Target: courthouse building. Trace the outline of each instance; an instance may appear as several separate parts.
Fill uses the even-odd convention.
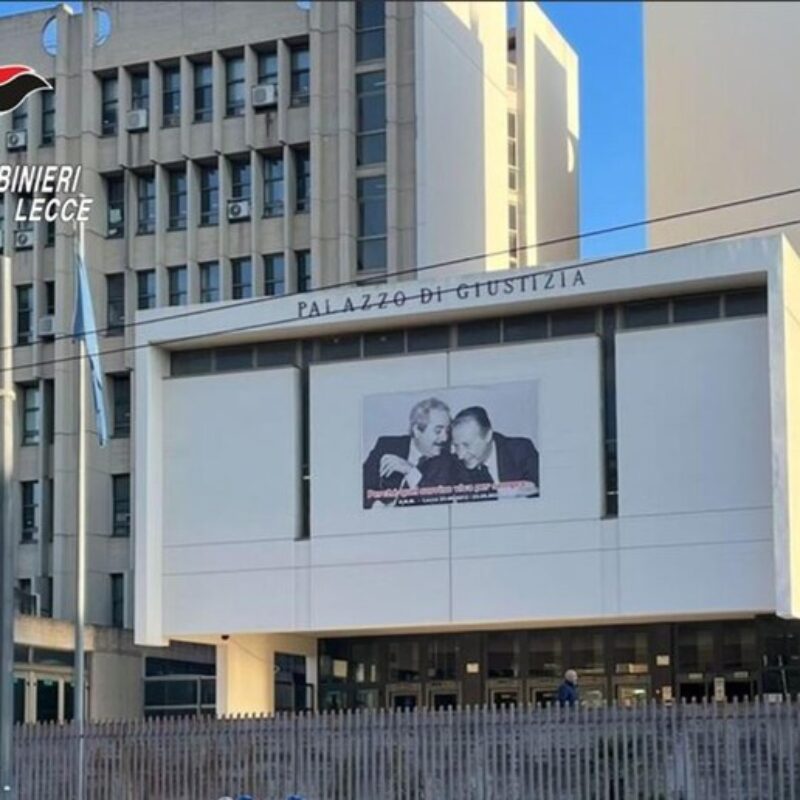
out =
[[[112,439],[102,451],[89,440],[88,581],[89,713],[100,718],[225,710],[214,699],[215,649],[176,642],[166,651],[138,648],[132,643],[133,609],[138,597],[134,541],[149,541],[132,505],[142,479],[134,467],[134,446],[140,422],[130,397],[140,390],[134,348],[139,314],[159,307],[172,316],[229,301],[251,310],[253,300],[353,281],[404,285],[421,265],[442,264],[438,275],[534,266],[576,257],[578,148],[577,59],[535,3],[521,4],[513,33],[508,31],[505,3],[360,1],[356,2],[84,2],[81,15],[64,6],[0,18],[2,63],[28,65],[54,84],[54,91],[37,92],[11,113],[0,115],[2,164],[81,165],[81,190],[94,201],[86,236],[86,258],[100,325]],[[32,198],[8,193],[0,206],[0,248],[12,263],[17,404],[15,455],[18,596],[17,717],[28,721],[69,718],[72,701],[71,641],[76,517],[76,373],[69,332],[73,310],[73,243],[70,226],[16,223],[15,206]],[[291,494],[281,499],[287,523],[298,515]],[[279,677],[296,674],[290,658]],[[163,640],[146,628],[140,638]],[[234,525],[224,534],[238,540]]]
[[[290,708],[437,707],[469,703],[524,703],[549,699],[565,668],[577,669],[585,700],[783,698],[800,692],[799,436],[800,260],[786,240],[778,236],[684,247],[598,262],[567,262],[557,267],[441,276],[420,272],[416,280],[382,286],[351,286],[191,310],[180,318],[167,308],[143,311],[135,330],[135,637],[150,648],[176,641],[216,647],[217,711],[227,714]]]

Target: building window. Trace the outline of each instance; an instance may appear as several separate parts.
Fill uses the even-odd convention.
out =
[[[311,260],[310,251],[306,250],[295,252],[297,283],[297,291],[300,293],[307,292],[311,287]]]
[[[45,247],[51,247],[55,245],[56,225],[55,221],[45,221]]]
[[[208,262],[199,265],[200,277],[200,302],[205,303],[219,301],[220,297],[219,264],[216,262]]]
[[[112,525],[112,532],[113,536],[118,536],[125,537],[130,535],[130,523],[131,519],[130,508],[130,478],[129,474],[112,475],[112,512],[113,516]]]
[[[33,290],[31,285],[25,285],[16,287],[17,311],[17,334],[16,341],[18,345],[31,344],[33,333],[32,327],[33,311]]]
[[[284,171],[282,155],[272,155],[264,157],[264,217],[282,216],[284,209]]]
[[[215,665],[161,658],[147,658],[145,662],[144,697],[144,715],[146,719],[155,718],[198,716],[214,716],[216,708]]]
[[[356,62],[362,62],[385,58],[385,15],[384,0],[356,0]]]
[[[12,111],[11,122],[11,130],[16,131],[25,131],[27,128],[27,100],[19,105]]]
[[[216,166],[205,165],[200,167],[200,225],[217,225],[219,220],[219,191],[218,170]]]
[[[162,70],[162,123],[163,127],[174,127],[180,125],[180,102],[181,98],[180,87],[180,69],[177,65],[170,67],[164,67]]]
[[[107,335],[120,335],[123,333],[125,321],[125,302],[124,291],[125,287],[124,272],[106,276],[107,298]]]
[[[386,162],[386,117],[385,72],[379,71],[359,74],[356,76],[357,104],[357,121],[356,152],[358,166]]]
[[[185,168],[168,171],[168,230],[185,230],[187,222],[187,177]]]
[[[124,206],[125,188],[124,179],[122,176],[106,177],[107,209],[107,236],[110,238],[122,237],[124,234]]]
[[[387,266],[386,227],[386,180],[385,175],[367,178],[358,178],[357,183],[358,225],[357,256],[357,268],[358,272],[385,271]]]
[[[177,266],[168,269],[168,304],[171,306],[178,306],[185,305],[188,299],[187,284],[187,270],[185,266]]]
[[[28,543],[36,541],[38,530],[38,522],[40,499],[39,485],[38,481],[23,481],[21,484],[21,497],[22,519],[21,542]]]
[[[49,444],[53,444],[55,431],[55,380],[45,380],[43,402],[44,406],[43,423],[46,440]],[[52,500],[52,479],[49,484],[50,488],[50,492],[49,496]],[[48,509],[52,514],[52,503]],[[52,532],[52,524],[50,524],[49,531]]]
[[[245,107],[245,69],[244,58],[240,56],[225,58],[226,84],[226,116],[243,116]]]
[[[249,201],[251,196],[251,177],[250,164],[249,160],[231,160],[231,199],[236,200],[244,200]]]
[[[111,375],[113,407],[113,436],[117,438],[128,438],[130,434],[131,414],[131,394],[130,375]]]
[[[257,83],[261,85],[278,85],[278,58],[276,52],[262,52],[258,54],[257,75]]]
[[[41,93],[41,146],[48,146],[54,144],[55,134],[55,80],[49,81],[53,87],[53,91],[45,91]]]
[[[308,149],[304,148],[299,148],[294,150],[295,167],[296,175],[296,212],[308,212],[310,209],[310,189],[311,185],[310,162],[310,153]]]
[[[516,204],[509,204],[508,208],[509,228],[509,262],[512,267],[516,267],[518,263],[518,209]]]
[[[16,231],[28,231],[32,232],[34,229],[34,223],[30,220],[33,198],[29,195],[20,195],[18,199],[18,207],[25,221],[18,222],[16,226]]]
[[[205,62],[198,62],[194,64],[194,122],[200,122],[211,121],[213,112],[213,72],[211,63]]]
[[[509,166],[508,185],[510,190],[516,191],[518,187],[517,158],[517,131],[516,133],[517,118],[515,112],[508,112],[507,116],[508,136],[508,156]]]
[[[101,79],[101,132],[103,136],[116,135],[118,123],[118,79],[115,77],[106,77]]]
[[[40,428],[39,424],[40,414],[40,394],[38,385],[27,385],[22,387],[22,445],[32,445],[37,444],[40,440]]]
[[[149,106],[149,77],[147,72],[136,72],[131,74],[131,110],[139,109],[144,110],[148,110]]]
[[[111,626],[117,628],[124,628],[124,574],[120,573],[112,573],[110,577],[111,601]]]
[[[309,101],[310,89],[310,70],[309,51],[307,46],[293,48],[291,52],[291,105],[296,106],[300,106],[307,105]]]
[[[50,281],[45,281],[45,315],[55,315],[55,281]]]
[[[137,271],[137,309],[142,310],[156,307],[156,274],[154,269]]]
[[[155,229],[156,209],[155,195],[156,191],[155,180],[153,176],[138,175],[137,180],[137,234],[149,234],[153,233]]]
[[[253,293],[252,278],[252,261],[248,258],[233,259],[231,263],[232,271],[232,295],[233,299],[242,299],[251,297]]]
[[[275,296],[285,294],[285,264],[283,254],[275,253],[277,254],[269,254],[264,256],[265,295],[270,296]]]

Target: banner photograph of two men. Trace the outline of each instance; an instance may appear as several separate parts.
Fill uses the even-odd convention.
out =
[[[530,381],[484,386],[460,387],[414,392],[371,395],[364,398],[362,411],[363,483],[363,505],[365,509],[405,506],[539,497],[539,475],[537,383]]]

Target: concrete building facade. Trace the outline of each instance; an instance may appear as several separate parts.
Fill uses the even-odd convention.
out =
[[[100,327],[112,439],[104,449],[89,441],[88,620],[95,625],[132,628],[135,593],[134,437],[138,423],[130,398],[136,393],[135,348],[139,311],[162,307],[178,317],[195,305],[303,292],[347,282],[404,282],[424,267],[428,275],[542,264],[576,255],[578,160],[577,63],[574,54],[535,4],[521,3],[513,53],[509,53],[505,3],[360,1],[335,3],[264,2],[86,3],[80,15],[65,6],[0,19],[0,43],[5,63],[25,63],[54,83],[55,91],[34,93],[14,112],[0,116],[0,144],[4,164],[69,164],[82,166],[81,191],[94,201],[86,233],[86,256]],[[16,457],[19,532],[17,571],[22,611],[66,621],[73,615],[76,464],[76,384],[70,328],[73,308],[73,231],[68,224],[18,224],[13,220],[17,203],[30,199],[7,193],[2,203],[1,244],[13,267],[18,439]],[[177,650],[176,662],[192,661]],[[558,239],[551,247],[530,245]]]
[[[383,291],[349,286],[244,306],[230,301],[188,320],[172,318],[167,308],[143,312],[136,333],[136,641],[153,647],[177,640],[217,647],[218,708],[232,714],[290,708],[429,707],[476,703],[519,704],[551,699],[565,668],[577,668],[587,702],[796,697],[800,690],[797,524],[797,254],[783,237],[729,242],[560,267],[417,279]]]
[[[792,3],[660,2],[644,4],[645,129],[648,219],[799,188],[800,164],[795,146],[800,132],[800,117],[794,99],[794,76],[800,65],[793,34],[800,22],[800,7]],[[791,191],[772,198],[650,225],[648,242],[655,247],[800,219],[800,193]],[[785,228],[796,244],[798,228],[797,224]]]

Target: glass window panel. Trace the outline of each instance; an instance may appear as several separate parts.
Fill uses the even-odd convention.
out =
[[[673,302],[673,319],[675,323],[683,323],[715,319],[720,316],[720,304],[721,296],[717,294],[706,294],[676,298]]]
[[[623,306],[623,320],[625,328],[637,328],[669,324],[669,304],[667,300],[657,300],[642,302],[630,303]]]
[[[412,640],[401,640],[397,641],[390,641],[388,647],[388,682],[396,682],[419,681],[421,676],[420,657],[420,647],[419,642]]]
[[[525,341],[542,339],[547,337],[547,314],[528,314],[506,318],[503,323],[504,331],[504,341],[509,342]]]
[[[732,317],[751,315],[762,315],[767,313],[767,296],[765,288],[761,288],[725,293],[725,316]]]
[[[458,346],[462,347],[467,346],[472,346],[496,343],[500,343],[500,320],[479,320],[467,323],[463,323],[457,326]]]

